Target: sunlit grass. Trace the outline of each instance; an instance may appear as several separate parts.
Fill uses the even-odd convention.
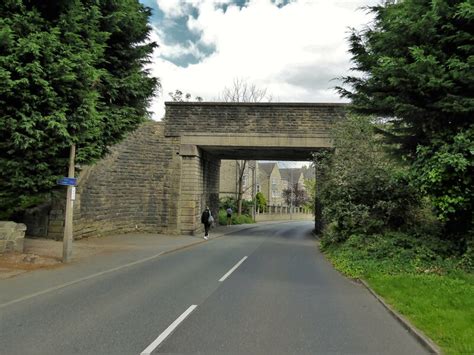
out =
[[[386,255],[380,256],[381,248],[374,252],[359,244],[346,243],[342,245],[329,247],[324,251],[335,267],[348,276],[365,279],[373,289],[401,314],[436,343],[445,354],[474,354],[474,274],[456,269],[454,261],[450,260],[433,261],[431,268],[426,261],[416,261],[412,254],[409,259],[402,250],[399,254],[394,248]]]
[[[367,280],[372,288],[390,304],[441,347],[446,354],[474,354],[474,279],[471,274],[460,278],[456,276],[424,275],[403,274],[395,275],[372,274],[367,276]]]

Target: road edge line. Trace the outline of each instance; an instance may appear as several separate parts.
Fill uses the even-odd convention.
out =
[[[163,255],[166,252],[162,252],[143,259],[138,260],[122,265],[109,269],[98,272],[91,275],[85,276],[72,281],[48,288],[44,290],[33,293],[5,303],[0,304],[0,308],[1,308],[20,302],[51,292],[85,281],[90,279],[110,273],[132,266],[157,258]]]
[[[393,318],[397,320],[422,346],[432,354],[441,355],[442,353],[441,349],[430,339],[424,334],[414,326],[404,317],[400,314],[387,303],[383,299],[383,298],[376,293],[369,285],[365,280],[361,279],[355,279],[362,285],[380,302]]]

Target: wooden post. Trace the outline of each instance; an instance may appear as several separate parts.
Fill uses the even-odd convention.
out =
[[[64,264],[71,260],[72,252],[73,230],[73,194],[76,187],[69,185],[67,187],[67,196],[65,216],[64,234],[63,241],[63,256],[62,260]],[[75,158],[75,145],[73,144],[70,149],[69,164],[69,168],[68,177],[74,178],[75,168],[74,160]]]

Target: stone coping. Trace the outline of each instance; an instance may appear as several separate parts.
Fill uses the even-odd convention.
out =
[[[197,102],[191,101],[185,102],[165,101],[165,106],[196,106],[194,107],[203,106],[237,106],[235,107],[244,106],[256,106],[263,107],[261,106],[288,107],[348,107],[352,104],[348,103],[326,103],[304,102],[239,102]]]

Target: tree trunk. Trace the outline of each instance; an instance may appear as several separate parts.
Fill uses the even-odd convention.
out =
[[[238,215],[240,216],[242,212],[242,207],[243,187],[243,178],[247,162],[246,160],[241,160],[243,161],[237,161],[236,164],[238,175],[238,182],[237,186],[238,190],[237,199]]]

